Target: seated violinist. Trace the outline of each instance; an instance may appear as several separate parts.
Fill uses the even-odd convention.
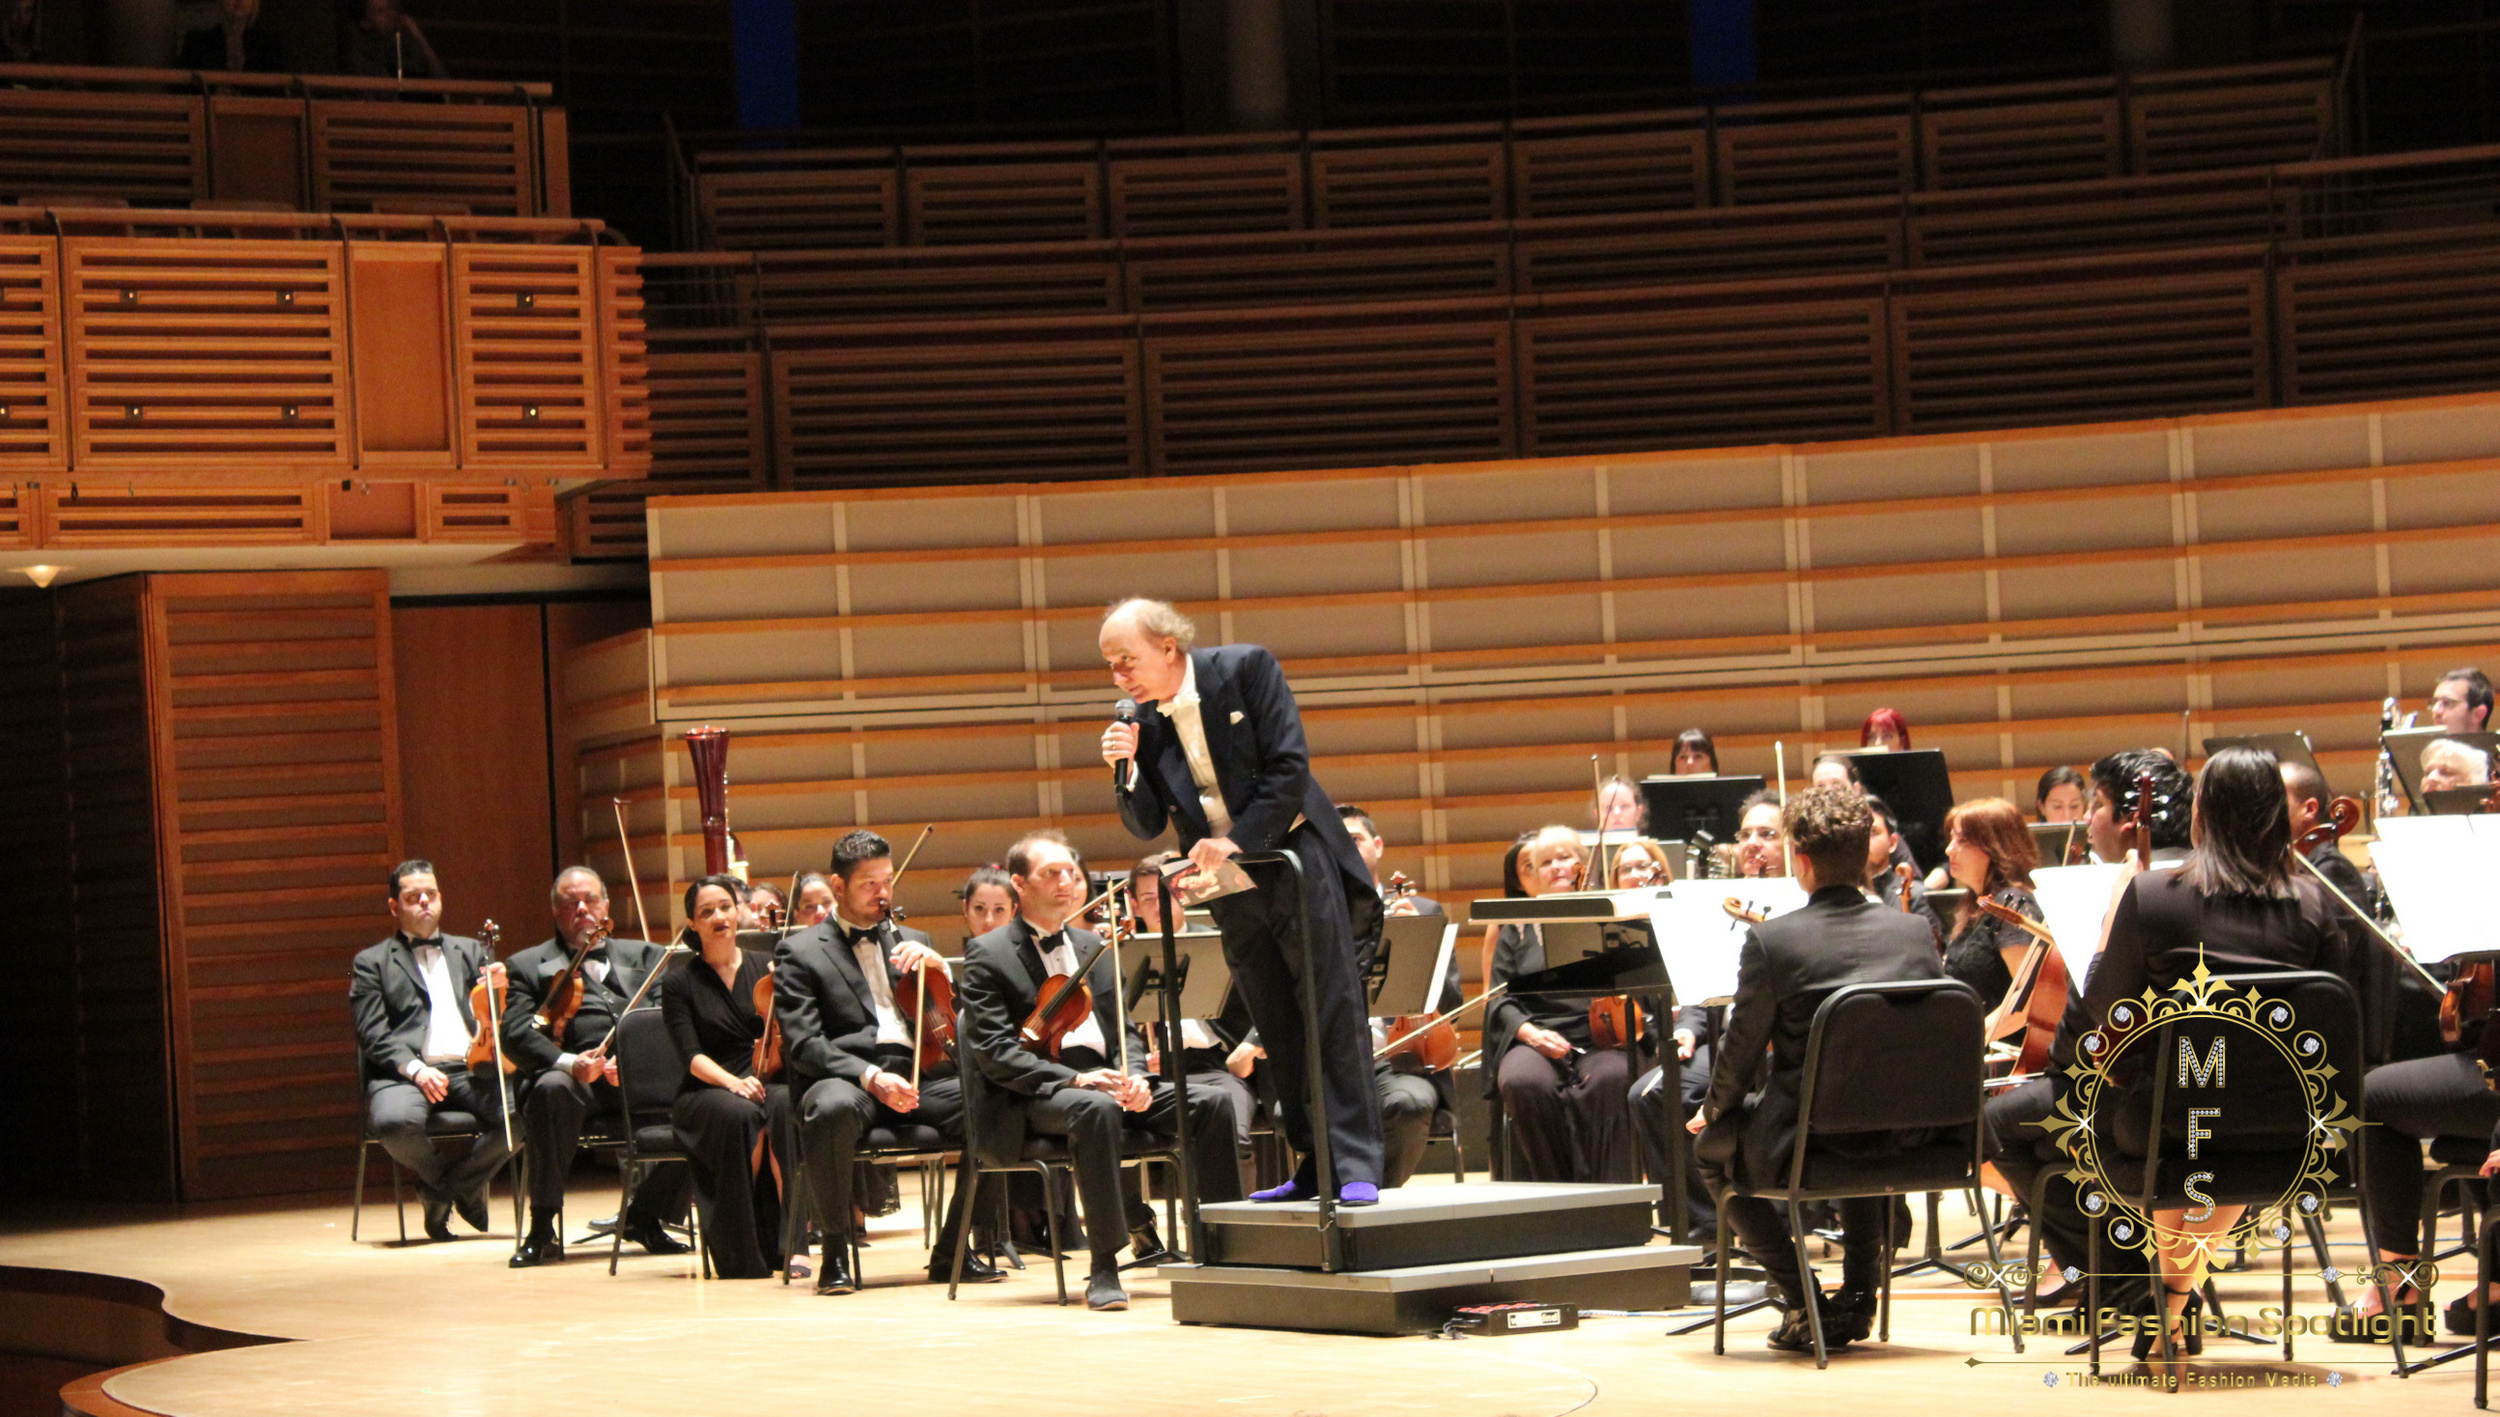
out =
[[[1086,1300],[1092,1310],[1120,1310],[1129,1305],[1116,1258],[1125,1235],[1142,1254],[1161,1250],[1142,1199],[1124,1204],[1120,1174],[1123,1130],[1143,1130],[1167,1140],[1180,1135],[1180,1104],[1171,1086],[1148,1083],[1144,1042],[1121,1016],[1117,966],[1096,934],[1071,923],[1085,902],[1086,876],[1063,835],[1048,829],[1027,835],[1011,848],[1007,863],[1018,899],[1015,919],[967,943],[958,991],[962,1022],[959,1044],[981,1076],[975,1121],[983,1159],[1004,1164],[1021,1156],[1027,1133],[1066,1138],[1093,1258]],[[1219,1091],[1194,1082],[1188,1102],[1192,1164],[1202,1201],[1240,1200],[1229,1108]],[[1025,1036],[1038,1004],[1063,992],[1056,980],[1080,974],[1094,1007],[1055,1038]]]
[[[415,1175],[424,1206],[424,1232],[435,1241],[453,1239],[447,1220],[454,1210],[480,1233],[490,1228],[486,1188],[509,1153],[503,1126],[504,1094],[490,1065],[474,1074],[467,1063],[476,1026],[468,998],[482,977],[501,978],[505,971],[476,940],[441,933],[442,899],[432,862],[411,859],[396,866],[389,877],[387,902],[396,925],[391,937],[360,952],[353,960],[349,998],[360,1052],[367,1105],[373,1132],[392,1158]],[[432,1114],[447,1110],[471,1114],[479,1126],[478,1138],[456,1165],[439,1153],[426,1132]]]
[[[911,973],[947,980],[951,973],[924,933],[890,923],[894,869],[889,842],[874,832],[856,829],[836,841],[825,883],[834,889],[831,918],[786,938],[774,953],[774,996],[798,1137],[824,1246],[815,1286],[819,1294],[851,1293],[858,1285],[850,1270],[848,1232],[854,1222],[854,1161],[862,1137],[873,1128],[929,1126],[951,1143],[962,1139],[962,1092],[953,1057],[932,1058],[924,1048],[915,1070],[916,1026],[928,1025],[897,1010],[898,991],[912,998],[930,993]],[[955,1216],[950,1213],[928,1271],[933,1282],[949,1277]],[[992,1282],[1002,1276],[976,1255],[966,1255],[962,1277],[969,1282]],[[959,1209],[971,1188],[958,1184],[952,1202]]]
[[[1826,1297],[1809,1274],[1800,1274],[1787,1222],[1772,1200],[1726,1193],[1733,1184],[1779,1185],[1789,1173],[1805,1050],[1814,1014],[1830,992],[1851,984],[1941,977],[1931,933],[1923,922],[1870,901],[1864,891],[1870,814],[1861,793],[1821,787],[1796,796],[1783,812],[1800,886],[1810,894],[1803,908],[1753,927],[1741,948],[1737,989],[1704,1105],[1686,1124],[1701,1137],[1695,1150],[1741,1245],[1764,1270],[1787,1317],[1770,1335],[1770,1347],[1787,1351],[1812,1350],[1808,1299],[1822,1305],[1827,1345],[1850,1342],[1872,1332],[1880,1287],[1886,1202],[1881,1196],[1839,1201],[1844,1251],[1842,1289]]]
[[[568,1179],[586,1117],[617,1115],[616,1070],[606,1046],[622,1010],[666,956],[662,945],[610,938],[610,900],[602,879],[587,866],[571,866],[558,874],[550,890],[556,937],[516,953],[506,962],[513,983],[504,1022],[504,1049],[517,1066],[513,1088],[521,1111],[530,1192],[531,1228],[510,1263],[517,1268],[562,1261],[565,1247],[558,1225]],[[685,1218],[691,1191],[691,1175],[682,1161],[658,1165],[634,1191],[633,1208],[623,1216],[624,1238],[655,1254],[680,1254],[687,1248],[662,1227]],[[560,1009],[550,999],[558,986],[566,994]],[[567,977],[580,979],[577,997]]]
[[[1483,1038],[1500,1101],[1508,1146],[1520,1163],[1512,1179],[1570,1182],[1629,1181],[1638,1175],[1635,1144],[1626,1103],[1634,1072],[1621,1047],[1597,1044],[1588,1002],[1505,995],[1488,1008]],[[1587,852],[1573,828],[1555,825],[1537,831],[1519,858],[1519,880],[1531,897],[1567,892],[1579,887]],[[1487,985],[1505,984],[1548,968],[1541,925],[1500,926]]]

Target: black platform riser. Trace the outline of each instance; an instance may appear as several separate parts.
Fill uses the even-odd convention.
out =
[[[1176,1281],[1172,1287],[1172,1314],[1177,1322],[1322,1332],[1392,1335],[1427,1332],[1440,1328],[1460,1305],[1518,1301],[1575,1304],[1585,1308],[1674,1309],[1689,1303],[1689,1270],[1678,1266],[1504,1281],[1399,1293],[1357,1290],[1318,1291],[1233,1284],[1199,1284]]]
[[[1390,1225],[1341,1228],[1345,1270],[1361,1272],[1440,1264],[1518,1258],[1566,1252],[1643,1245],[1651,1238],[1652,1206],[1638,1203],[1619,1206],[1582,1208]],[[1318,1270],[1322,1265],[1319,1231],[1299,1226],[1211,1224],[1207,1227],[1209,1264]]]

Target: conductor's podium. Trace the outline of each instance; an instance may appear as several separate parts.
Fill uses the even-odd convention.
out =
[[[1388,1335],[1437,1330],[1462,1305],[1515,1301],[1566,1302],[1586,1307],[1656,1309],[1685,1305],[1699,1246],[1653,1243],[1651,1220],[1660,1191],[1648,1185],[1473,1182],[1386,1190],[1377,1206],[1336,1210],[1342,1267],[1323,1272],[1320,1208],[1314,1203],[1221,1203],[1202,1206],[1207,1262],[1162,1267],[1177,1322]]]

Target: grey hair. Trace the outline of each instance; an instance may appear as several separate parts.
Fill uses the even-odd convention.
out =
[[[567,879],[577,876],[589,878],[599,889],[600,898],[605,899],[608,894],[603,878],[593,869],[585,865],[571,865],[558,872],[551,884],[550,893],[550,908],[560,908],[563,902],[562,890]]]
[[[1125,616],[1131,618],[1140,630],[1152,637],[1173,639],[1184,652],[1193,648],[1197,629],[1193,622],[1169,602],[1141,597],[1129,597],[1113,604],[1104,615],[1105,624]]]
[[[2490,782],[2492,773],[2492,761],[2489,755],[2475,746],[2452,739],[2440,738],[2425,744],[2421,754],[2421,765],[2426,771],[2435,759],[2454,759],[2458,765],[2477,778],[2477,784]]]

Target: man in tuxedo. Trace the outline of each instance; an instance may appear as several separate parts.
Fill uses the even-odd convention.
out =
[[[1810,895],[1804,908],[1753,926],[1740,950],[1738,985],[1703,1107],[1686,1125],[1700,1135],[1699,1160],[1741,1245],[1765,1271],[1787,1315],[1768,1340],[1775,1350],[1812,1351],[1808,1300],[1823,1304],[1827,1343],[1845,1343],[1871,1333],[1880,1289],[1886,1198],[1860,1198],[1838,1202],[1844,1235],[1843,1286],[1827,1298],[1808,1274],[1800,1274],[1785,1216],[1768,1198],[1728,1194],[1730,1186],[1784,1184],[1796,1136],[1807,1041],[1815,1012],[1828,995],[1851,984],[1942,978],[1932,936],[1925,922],[1872,901],[1864,891],[1871,814],[1862,795],[1847,787],[1825,787],[1796,795],[1781,814],[1799,883]]]
[[[617,1116],[616,1066],[606,1045],[625,1006],[668,955],[658,943],[611,938],[610,900],[602,879],[587,866],[570,866],[555,876],[549,895],[556,935],[506,961],[512,987],[503,1025],[503,1048],[517,1065],[513,1090],[520,1106],[531,1214],[529,1231],[509,1263],[516,1268],[562,1261],[565,1247],[559,1224],[566,1186],[586,1118],[596,1111]],[[663,1224],[683,1221],[691,1196],[691,1174],[684,1162],[661,1163],[635,1191],[633,1208],[622,1217],[625,1238],[656,1254],[683,1253],[687,1247],[667,1233]],[[553,988],[579,955],[581,1003],[557,1036],[546,1023]]]
[[[369,1112],[375,1134],[392,1157],[416,1176],[429,1238],[450,1240],[449,1217],[454,1210],[478,1232],[489,1229],[486,1188],[509,1151],[504,1135],[501,1078],[471,1075],[465,1061],[476,1024],[468,1008],[468,994],[482,977],[500,979],[505,971],[476,940],[441,934],[442,899],[433,863],[416,858],[397,864],[387,880],[387,902],[396,926],[392,936],[360,952],[352,962],[350,995]],[[436,1112],[466,1113],[475,1119],[480,1137],[456,1165],[436,1150],[426,1130]]]
[[[1028,1133],[1066,1138],[1092,1257],[1086,1304],[1097,1311],[1126,1309],[1117,1256],[1125,1232],[1141,1257],[1159,1249],[1143,1199],[1123,1197],[1120,1162],[1123,1130],[1145,1130],[1166,1141],[1180,1134],[1179,1102],[1172,1085],[1148,1083],[1144,1040],[1122,1019],[1118,1011],[1117,963],[1094,933],[1070,923],[1085,899],[1086,878],[1063,834],[1047,830],[1027,835],[1012,847],[1006,861],[1019,898],[1019,914],[1006,925],[967,942],[957,998],[963,1026],[958,1042],[968,1061],[966,1094],[984,1160],[1003,1165],[1020,1156]],[[1193,1083],[1188,1101],[1191,1162],[1202,1201],[1239,1199],[1230,1111],[1221,1093],[1204,1083]],[[1026,1046],[1020,1030],[1056,976],[1075,976],[1091,956],[1084,974],[1094,1011],[1062,1039],[1054,1056]]]
[[[963,1094],[953,1061],[914,1072],[914,1023],[897,1011],[896,985],[905,971],[922,970],[951,979],[951,972],[924,932],[895,926],[890,919],[895,868],[888,841],[873,831],[853,830],[838,840],[830,857],[833,911],[826,920],[784,940],[775,952],[774,997],[806,1170],[825,1243],[816,1288],[821,1295],[853,1292],[848,1239],[854,1213],[853,1179],[858,1146],[871,1129],[927,1129],[948,1146],[962,1140]],[[966,1255],[963,1278],[989,1283],[1003,1277],[976,1255]],[[949,1237],[972,1187],[958,1183],[941,1233]],[[930,1260],[929,1277],[943,1281],[952,1269],[952,1250],[942,1243]]]
[[[1120,690],[1148,710],[1140,722],[1114,722],[1101,740],[1123,821],[1134,836],[1151,841],[1171,825],[1196,868],[1211,873],[1232,856],[1290,848],[1302,864],[1317,1017],[1305,1022],[1299,989],[1302,949],[1294,887],[1281,870],[1263,869],[1255,889],[1214,899],[1209,907],[1222,933],[1227,961],[1273,1067],[1285,1137],[1303,1159],[1293,1180],[1252,1197],[1275,1201],[1314,1198],[1325,1178],[1344,1204],[1376,1204],[1384,1169],[1383,1130],[1369,1047],[1362,946],[1377,939],[1382,906],[1370,871],[1329,798],[1312,776],[1299,711],[1279,665],[1266,649],[1251,644],[1194,649],[1195,626],[1168,603],[1132,598],[1114,606],[1101,626],[1098,644]],[[1332,1179],[1317,1176],[1305,1028],[1316,1028]]]

